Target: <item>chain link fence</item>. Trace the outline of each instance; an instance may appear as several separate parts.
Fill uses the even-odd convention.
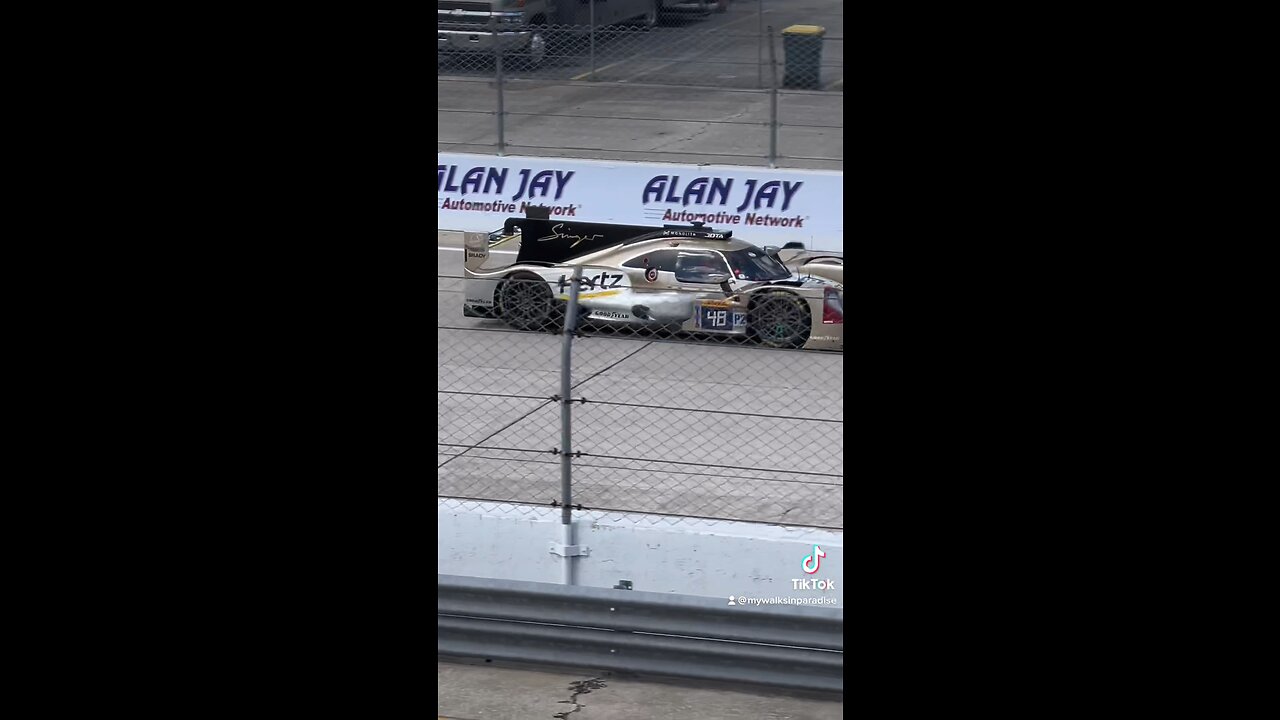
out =
[[[546,300],[564,292],[560,281],[510,279],[494,290],[502,320],[469,317],[462,311],[477,291],[460,276],[438,276],[438,495],[462,503],[484,501],[511,504],[515,507],[558,506],[669,516],[674,523],[722,519],[843,528],[843,353],[771,349],[767,337],[738,338],[686,332],[674,326],[639,329],[619,326],[579,303],[578,292],[600,292],[599,283],[567,276],[567,300],[547,306]]]
[[[438,40],[438,150],[634,160],[674,160],[843,170],[843,4],[820,0],[796,3],[762,0],[729,5],[724,15],[699,16],[650,27],[639,17],[634,23],[510,25],[490,16],[441,21]]]

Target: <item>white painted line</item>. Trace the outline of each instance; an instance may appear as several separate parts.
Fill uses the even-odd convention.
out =
[[[597,73],[623,63],[627,60],[621,60],[605,66],[595,69],[594,73]],[[581,80],[592,75],[594,71],[589,71],[573,77],[570,79],[576,81]]]

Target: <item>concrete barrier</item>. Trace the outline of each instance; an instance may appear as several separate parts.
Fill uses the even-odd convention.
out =
[[[594,511],[575,511],[576,543],[587,548],[588,555],[571,559],[576,565],[576,585],[611,589],[628,581],[633,590],[723,598],[827,598],[825,607],[844,608],[843,532],[761,524]],[[507,505],[438,498],[438,574],[539,582],[560,582],[563,558],[550,550],[560,537],[558,508]]]

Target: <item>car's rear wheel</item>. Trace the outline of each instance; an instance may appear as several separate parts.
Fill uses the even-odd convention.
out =
[[[803,347],[809,336],[811,324],[811,317],[808,303],[802,298],[791,293],[775,292],[762,295],[752,301],[748,311],[747,335],[760,344],[768,347],[791,348]]]
[[[547,282],[533,273],[527,272],[516,272],[499,283],[495,293],[496,315],[513,327],[524,330],[557,331],[559,318],[558,305]]]

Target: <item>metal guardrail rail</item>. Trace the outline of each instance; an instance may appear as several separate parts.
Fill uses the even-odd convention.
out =
[[[586,669],[628,672],[648,676],[706,680],[813,691],[843,693],[843,610],[808,606],[730,606],[723,600],[671,594],[438,575],[438,655]]]

